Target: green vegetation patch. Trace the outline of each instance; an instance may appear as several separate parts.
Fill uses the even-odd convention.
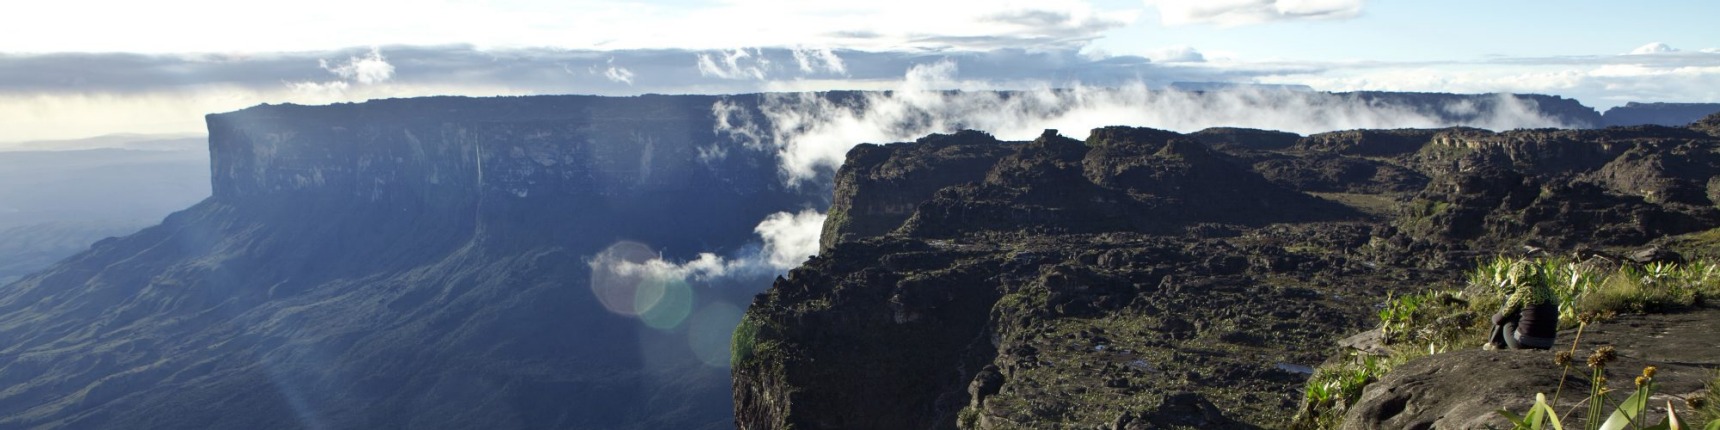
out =
[[[1508,295],[1524,283],[1539,283],[1554,291],[1559,305],[1561,326],[1572,327],[1597,315],[1674,311],[1720,300],[1720,260],[1702,259],[1686,263],[1612,264],[1595,261],[1580,262],[1562,257],[1522,258],[1501,257],[1482,262],[1467,275],[1467,287],[1460,291],[1434,291],[1396,296],[1391,294],[1378,312],[1382,341],[1387,352],[1383,355],[1357,353],[1317,369],[1305,389],[1304,402],[1289,429],[1323,429],[1340,427],[1344,408],[1360,398],[1361,390],[1401,363],[1432,354],[1480,347],[1490,326],[1487,318],[1498,309]],[[1720,407],[1708,405],[1696,414],[1720,415]],[[1709,399],[1720,393],[1720,379],[1709,386]],[[1437,206],[1429,205],[1415,210],[1419,213],[1438,212]]]

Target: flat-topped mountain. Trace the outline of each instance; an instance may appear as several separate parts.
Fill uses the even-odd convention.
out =
[[[1624,105],[1611,108],[1602,114],[1601,124],[1605,126],[1657,125],[1678,127],[1688,125],[1709,115],[1720,112],[1720,103],[1646,103],[1630,102]]]
[[[428,98],[318,107],[264,106],[209,117],[214,196],[139,233],[111,240],[0,290],[0,428],[721,428],[730,424],[727,374],[724,351],[740,300],[758,288],[722,282],[675,286],[681,310],[658,328],[609,310],[594,298],[592,256],[622,240],[669,257],[689,258],[696,251],[733,252],[754,241],[753,226],[773,212],[820,205],[824,197],[779,184],[774,153],[734,149],[723,158],[699,157],[701,149],[735,144],[713,135],[710,108],[718,97]]]

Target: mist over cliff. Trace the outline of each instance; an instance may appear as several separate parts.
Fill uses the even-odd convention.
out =
[[[900,91],[706,96],[455,98],[396,99],[324,106],[268,105],[208,117],[212,197],[136,234],[97,242],[90,249],[0,289],[0,383],[0,427],[151,428],[716,428],[732,426],[728,339],[752,295],[815,251],[840,154],[859,142],[891,142],[896,135],[981,127],[1007,138],[1045,118],[1056,124],[1176,122],[1176,128],[1330,119],[1307,127],[1418,127],[1463,124],[1505,127],[1592,124],[1594,112],[1569,100],[1541,96],[1258,92],[1172,93],[1074,89],[997,93],[906,88]],[[1313,109],[1285,119],[1272,113],[1294,108]]]

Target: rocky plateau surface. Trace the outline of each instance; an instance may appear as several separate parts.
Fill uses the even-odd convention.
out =
[[[1629,251],[1720,228],[1720,114],[1686,127],[1639,126],[1589,130],[1355,130],[1303,136],[1259,130],[1211,129],[1189,134],[1116,126],[1094,130],[1084,142],[1049,131],[1032,142],[1000,142],[978,131],[928,136],[916,142],[856,147],[838,174],[821,253],[756,297],[736,332],[733,376],[737,425],[747,429],[824,428],[1270,428],[1293,415],[1311,369],[1334,353],[1337,340],[1376,324],[1374,311],[1387,294],[1459,285],[1476,258],[1535,248],[1559,253],[1581,249]],[[1460,410],[1448,404],[1420,403],[1397,424]]]

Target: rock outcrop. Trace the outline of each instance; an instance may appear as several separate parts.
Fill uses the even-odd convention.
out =
[[[1375,305],[1387,294],[1457,284],[1476,257],[1534,245],[1557,253],[1579,248],[1630,250],[1674,235],[1720,228],[1707,180],[1720,174],[1714,156],[1720,140],[1688,128],[1635,127],[1600,130],[1528,130],[1497,133],[1474,129],[1355,131],[1309,136],[1290,143],[1278,133],[1220,129],[1187,135],[1159,130],[1115,127],[1094,130],[1084,143],[1048,133],[1031,143],[1005,143],[979,138],[953,143],[938,135],[923,142],[857,148],[836,180],[855,188],[839,195],[832,208],[890,207],[887,216],[827,223],[826,251],[755,298],[736,337],[735,394],[737,423],[743,428],[1251,428],[1276,426],[1293,414],[1310,367],[1324,360],[1339,337],[1373,325]],[[924,187],[878,186],[879,171],[915,172],[930,179]],[[1529,362],[1497,354],[1506,369]],[[1417,417],[1452,410],[1435,403]]]
[[[1580,355],[1568,375],[1554,362],[1553,351],[1512,351],[1463,351],[1424,357],[1399,366],[1376,383],[1369,385],[1358,402],[1347,411],[1344,429],[1416,428],[1421,429],[1466,429],[1510,426],[1495,410],[1504,409],[1520,413],[1528,410],[1537,391],[1544,392],[1559,412],[1580,408],[1594,382]],[[1710,328],[1720,323],[1720,309],[1710,308],[1678,314],[1627,315],[1589,327],[1584,332],[1576,349],[1580,354],[1605,345],[1616,347],[1618,359],[1607,365],[1607,386],[1621,399],[1635,389],[1633,378],[1647,365],[1657,366],[1657,395],[1651,398],[1647,422],[1658,422],[1664,417],[1667,400],[1680,408],[1714,378],[1713,369],[1720,368],[1720,356],[1713,354],[1720,336]],[[1558,350],[1569,350],[1575,329],[1560,332]],[[1562,425],[1582,429],[1581,413],[1568,416]],[[1551,399],[1562,375],[1567,379],[1557,401]]]

